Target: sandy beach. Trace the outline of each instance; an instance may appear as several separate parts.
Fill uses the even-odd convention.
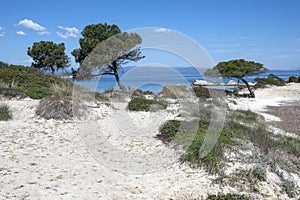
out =
[[[101,130],[103,140],[93,137],[91,125],[72,120],[59,121],[41,119],[34,114],[39,101],[27,98],[22,100],[1,100],[11,107],[13,114],[13,120],[5,122],[0,121],[0,199],[190,199],[196,198],[205,199],[208,194],[229,193],[246,193],[237,188],[227,185],[212,184],[213,176],[202,170],[194,169],[178,162],[178,156],[175,151],[165,145],[155,137],[161,124],[168,119],[174,119],[178,113],[172,109],[151,113],[129,113],[123,104],[113,109],[104,104],[91,110],[95,115],[96,124]],[[295,129],[288,129],[280,124],[292,123],[289,126],[296,127],[299,114],[299,103],[288,107],[288,112],[293,112],[292,117],[288,117],[287,108],[282,106],[282,102],[294,102],[300,99],[300,84],[290,84],[282,87],[273,87],[256,91],[257,99],[235,99],[236,104],[229,103],[230,107],[236,109],[249,109],[262,114],[273,125],[281,129],[299,134]],[[289,199],[286,194],[282,193],[279,187],[279,180],[273,173],[269,172],[267,182],[261,184],[261,194],[253,194],[253,199]],[[147,127],[148,120],[152,120],[151,125],[158,128],[153,131],[145,131],[141,134],[135,133],[128,134],[121,131],[130,122],[140,127]],[[122,117],[116,119],[116,116],[127,116],[130,121],[116,127],[116,120],[122,120]],[[107,148],[115,150],[115,157],[105,156]],[[135,158],[146,158],[149,160],[129,160]],[[86,125],[86,136],[82,129]],[[152,130],[154,129],[142,128],[139,130]],[[102,140],[102,146],[96,142]]]

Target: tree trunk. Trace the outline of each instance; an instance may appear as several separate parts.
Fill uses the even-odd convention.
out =
[[[122,91],[122,92],[126,92],[127,90],[121,83],[118,72],[117,68],[117,64],[116,61],[113,61],[112,66],[113,64],[113,69],[114,75],[119,87]]]
[[[244,78],[238,78],[243,82],[243,84],[244,82],[247,87],[249,92],[250,92],[250,96],[251,98],[255,98],[255,94],[248,83]]]

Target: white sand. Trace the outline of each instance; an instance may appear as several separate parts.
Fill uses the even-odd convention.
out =
[[[278,117],[274,116],[264,113],[265,110],[267,106],[280,106],[281,104],[290,102],[300,100],[300,84],[298,83],[290,83],[285,86],[279,87],[274,86],[267,88],[263,89],[259,89],[255,91],[256,98],[243,98],[235,99],[237,104],[229,103],[229,107],[233,109],[237,109],[250,110],[258,113],[263,115],[267,121],[277,120],[281,120]]]
[[[98,114],[93,123],[86,121],[67,121],[45,120],[36,117],[34,113],[39,101],[29,99],[19,100],[1,101],[8,104],[13,112],[13,120],[6,122],[0,122],[0,199],[185,199],[189,197],[198,197],[205,198],[207,194],[228,193],[240,193],[237,189],[227,186],[211,185],[212,177],[202,170],[196,170],[178,163],[178,156],[175,151],[167,147],[154,137],[158,132],[158,126],[168,119],[173,119],[177,114],[174,110],[154,113],[129,113],[124,110],[124,104],[115,105],[117,109],[112,109],[102,105],[97,109],[93,109],[94,113]],[[286,88],[292,90],[284,94],[285,89],[280,90],[285,97],[270,98],[275,89],[268,89],[256,92],[258,98],[238,102],[238,106],[243,107],[247,106],[253,110],[261,111],[265,105],[276,104],[283,100],[291,99],[290,93],[295,87],[299,89],[299,85],[295,86],[291,85]],[[264,199],[288,199],[286,195],[281,193],[275,178],[270,174],[270,181],[263,184],[261,193],[265,194]]]

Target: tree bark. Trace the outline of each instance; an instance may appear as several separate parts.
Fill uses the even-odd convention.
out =
[[[117,66],[117,65],[116,61],[113,61],[112,66],[113,66],[113,70],[115,78],[119,87],[122,91],[122,92],[126,92],[127,90],[121,83],[121,81],[119,77]]]
[[[244,83],[245,83],[246,87],[247,87],[249,92],[250,92],[250,96],[251,98],[255,98],[255,94],[251,88],[248,82],[243,78],[239,77],[240,80]]]

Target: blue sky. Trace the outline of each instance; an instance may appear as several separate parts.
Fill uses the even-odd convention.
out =
[[[75,1],[59,0],[45,1],[29,0],[25,1],[19,0],[1,0],[0,34],[0,60],[10,63],[30,65],[30,59],[25,51],[35,42],[43,40],[50,40],[58,43],[64,42],[66,46],[66,52],[71,59],[73,66],[77,66],[70,52],[74,49],[79,47],[78,41],[81,36],[80,32],[87,24],[103,23],[116,24],[124,31],[146,27],[162,27],[180,32],[191,38],[201,45],[211,57],[215,63],[228,60],[240,58],[260,62],[270,69],[300,69],[300,1],[296,0],[211,0],[204,1],[198,0],[181,1],[177,0],[170,1],[164,0],[139,1],[135,0],[119,1],[115,0],[105,1],[95,0]],[[160,62],[174,66],[189,65],[186,62],[171,55],[145,50],[146,59],[142,62]]]

